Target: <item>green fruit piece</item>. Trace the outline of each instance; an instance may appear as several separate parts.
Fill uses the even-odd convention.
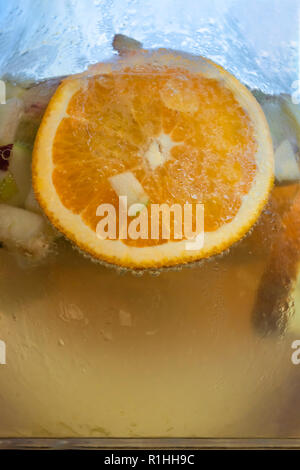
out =
[[[25,88],[15,83],[9,81],[5,81],[6,95],[6,100],[13,98],[21,98],[22,96],[25,92],[26,91]]]
[[[9,202],[18,192],[18,188],[14,178],[11,172],[7,171],[5,176],[4,177],[0,182],[0,201],[3,202]]]
[[[23,207],[25,203],[26,198],[30,190],[31,186],[31,151],[23,144],[19,143],[15,143],[13,147],[12,154],[10,159],[9,170],[12,174],[16,183],[18,188],[18,192],[12,199],[10,203],[16,206]]]
[[[16,141],[20,142],[27,145],[32,146],[34,142],[40,123],[40,119],[36,119],[31,117],[32,116],[24,115],[21,119],[16,132],[16,138],[15,136]]]

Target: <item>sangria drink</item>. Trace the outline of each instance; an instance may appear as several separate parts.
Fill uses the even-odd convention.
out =
[[[7,102],[0,105],[0,345],[0,437],[294,437],[300,434],[300,415],[297,410],[300,382],[297,374],[300,303],[300,290],[297,286],[300,240],[300,194],[299,189],[300,107],[287,95],[269,96],[257,90],[248,90],[215,64],[168,51],[148,52],[136,41],[116,35],[114,42],[120,61],[92,66],[87,73],[35,83],[4,81]],[[188,236],[177,240],[173,223],[167,242],[160,227],[157,239],[130,238],[121,240],[119,224],[112,240],[96,237],[97,207],[102,203],[112,203],[119,215],[118,197],[125,197],[135,209],[125,217],[129,225],[154,203],[181,204],[200,202],[204,204],[204,247],[183,251]]]

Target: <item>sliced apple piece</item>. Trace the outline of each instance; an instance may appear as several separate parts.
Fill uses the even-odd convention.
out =
[[[10,144],[14,142],[17,129],[24,109],[22,101],[18,98],[12,98],[7,100],[6,104],[0,104],[0,145],[5,145]]]
[[[22,95],[25,93],[26,89],[18,84],[10,81],[5,81],[6,100],[13,98],[22,98]]]
[[[268,122],[271,133],[273,143],[275,151],[282,141],[287,139],[291,142],[296,142],[297,140],[295,129],[293,123],[291,119],[285,112],[283,108],[279,99],[275,98],[273,99],[269,99],[262,103],[262,107]]]
[[[299,168],[293,148],[291,144],[288,140],[283,140],[276,150],[274,155],[275,157],[275,175],[276,181],[280,183],[289,182],[294,182],[300,180],[300,172]]]
[[[277,96],[266,95],[256,90],[253,93],[256,98],[262,107],[269,125],[273,142],[274,150],[280,145],[283,140],[288,139],[293,144],[297,145],[297,130],[295,124],[295,119],[290,116],[286,111],[285,103],[286,99],[283,95]]]
[[[0,204],[0,240],[9,250],[23,253],[38,258],[44,257],[48,252],[51,244],[55,237],[55,233],[43,216],[33,213],[23,209],[4,204]]]
[[[297,132],[297,135],[299,141],[300,139],[300,105],[298,104],[293,104],[291,96],[285,95],[283,95],[282,98],[283,108],[288,115],[294,120]]]
[[[275,179],[278,184],[289,184],[300,181],[300,173],[296,154],[299,150],[300,140],[300,117],[299,108],[297,105],[293,105],[291,98],[287,95],[273,96],[265,95],[257,90],[253,93],[260,103],[267,119],[271,133],[275,154]]]
[[[128,171],[114,176],[109,178],[110,183],[112,187],[119,197],[122,196],[127,196],[127,205],[131,216],[136,215],[141,210],[141,206],[148,206],[149,198],[144,189],[140,183],[132,172]],[[134,215],[131,210],[130,212],[131,205],[135,205]]]

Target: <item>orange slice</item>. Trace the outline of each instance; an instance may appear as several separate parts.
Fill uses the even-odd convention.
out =
[[[142,50],[123,56],[114,62],[94,65],[86,72],[64,80],[49,103],[36,139],[33,156],[33,184],[37,199],[51,222],[83,251],[100,260],[117,265],[134,269],[155,268],[184,264],[222,252],[246,234],[260,214],[273,183],[273,150],[267,122],[259,105],[250,92],[231,75],[219,66],[206,59],[167,50],[146,51]],[[204,204],[204,245],[196,250],[187,250],[186,237],[176,238],[171,219],[170,239],[167,239],[160,227],[158,238],[121,239],[118,223],[120,210],[118,197],[124,194],[139,207],[128,215],[129,222],[153,204],[178,204],[182,208],[187,202],[194,208],[197,203]],[[102,204],[112,204],[116,212],[116,239],[97,237],[97,208]],[[149,210],[147,215],[150,229],[151,219]]]

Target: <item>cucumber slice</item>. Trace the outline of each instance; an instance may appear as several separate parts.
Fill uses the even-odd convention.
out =
[[[7,172],[0,172],[2,173],[2,177],[0,183],[0,202],[9,202],[16,196],[18,192],[18,188],[14,178],[10,171],[5,171]]]
[[[16,133],[20,120],[21,116],[23,112],[23,105],[22,101],[18,98],[12,98],[7,100],[6,104],[0,104],[0,145],[5,145],[10,144],[14,142]]]
[[[23,207],[25,203],[26,198],[30,190],[31,186],[31,151],[25,146],[19,143],[15,143],[13,147],[12,154],[10,159],[9,170],[12,174],[17,185],[18,189],[18,193],[14,196],[10,202],[13,205]]]

